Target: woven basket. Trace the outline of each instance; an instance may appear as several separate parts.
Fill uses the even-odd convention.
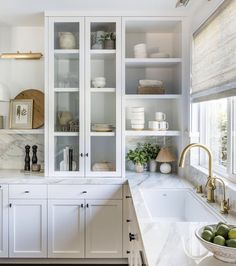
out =
[[[144,87],[138,86],[138,94],[165,94],[165,88],[161,87]]]

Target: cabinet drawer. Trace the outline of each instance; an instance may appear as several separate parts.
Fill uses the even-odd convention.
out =
[[[122,186],[116,185],[49,185],[48,188],[48,195],[49,199],[122,199]]]
[[[24,199],[46,199],[47,197],[47,185],[10,185],[9,188],[9,198]]]

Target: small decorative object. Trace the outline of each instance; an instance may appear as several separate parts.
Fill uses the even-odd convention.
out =
[[[127,160],[132,162],[135,166],[135,169],[137,173],[140,173],[144,171],[144,164],[147,163],[148,159],[144,150],[139,147],[138,147],[134,150],[129,150],[126,157]]]
[[[69,125],[69,131],[72,132],[79,132],[79,119],[74,119],[76,120],[72,120],[68,123]]]
[[[139,142],[138,147],[141,149],[145,152],[147,159],[149,163],[149,171],[152,172],[156,172],[157,168],[157,164],[156,160],[155,160],[160,150],[160,147],[156,144],[147,143],[141,144]]]
[[[96,77],[93,81],[92,79],[92,84],[94,88],[104,88],[106,84],[106,78],[104,77]]]
[[[102,37],[103,42],[104,40],[104,49],[115,49],[115,43],[116,37],[115,33],[111,32],[109,32],[105,33]]]
[[[60,162],[60,171],[76,171],[76,163],[77,162],[73,161],[73,149],[68,146],[66,146],[63,150],[63,161]],[[72,152],[70,151],[71,149],[72,151]],[[71,158],[71,163],[70,161]],[[73,170],[70,170],[71,169]]]
[[[73,149],[70,148],[69,151],[69,171],[72,171],[73,169]]]
[[[42,91],[34,89],[28,89],[20,92],[15,98],[15,100],[28,99],[32,99],[33,101],[33,122],[32,128],[35,129],[42,127],[44,124],[44,94]]]
[[[168,174],[171,173],[171,166],[170,162],[171,162],[175,161],[175,157],[173,155],[167,147],[163,147],[158,154],[157,158],[156,156],[156,161],[161,163],[160,168],[160,172],[164,174]]]
[[[24,170],[26,171],[30,171],[30,154],[29,156],[30,151],[30,147],[31,146],[27,145],[25,147],[25,161]]]
[[[156,111],[155,116],[156,121],[161,122],[161,121],[165,121],[166,119],[166,114],[162,112],[157,112]]]
[[[95,34],[96,38],[95,36],[95,42],[92,46],[92,49],[103,49],[104,47],[104,40],[103,42],[104,31],[97,31]]]
[[[0,116],[0,129],[3,129],[3,116]]]
[[[9,123],[9,127],[13,129],[32,129],[33,107],[33,100],[31,99],[26,100],[22,99],[23,100],[11,100],[10,103],[10,108]]]
[[[75,49],[76,47],[76,39],[75,35],[71,32],[60,32],[58,33],[59,39],[59,47],[62,49]]]
[[[115,171],[115,167],[113,163],[109,162],[100,162],[98,163],[94,163],[92,167],[92,171],[100,171],[104,172],[111,171]]]
[[[147,52],[146,45],[145,43],[141,43],[134,46],[134,57],[137,58],[147,58]]]
[[[32,148],[33,153],[32,160],[32,164],[37,164],[38,160],[37,155],[37,147],[38,149],[37,145],[33,145]]]
[[[114,128],[112,124],[107,124],[95,123],[91,125],[91,127],[92,131],[97,132],[112,132]]]
[[[32,170],[31,168],[32,172],[40,172],[41,170],[41,165],[39,164],[32,164]]]
[[[58,119],[60,126],[67,126],[67,125],[73,118],[71,112],[67,111],[62,111],[64,112],[58,112]]]
[[[160,123],[159,121],[160,129],[161,131],[165,131],[169,129],[169,123],[165,121],[161,121]]]
[[[139,94],[163,94],[165,93],[165,89],[163,87],[163,82],[158,80],[139,80],[138,93]]]

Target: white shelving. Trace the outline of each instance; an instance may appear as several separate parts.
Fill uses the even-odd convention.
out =
[[[181,99],[182,96],[177,94],[146,94],[133,94],[128,95],[125,95],[126,100],[172,100],[170,99],[176,100]]]
[[[54,52],[56,54],[79,54],[79,49],[55,49]]]
[[[181,132],[179,131],[170,130],[168,131],[158,131],[146,130],[138,131],[130,130],[126,130],[125,135],[128,136],[141,136],[139,137],[152,136],[180,136]]]
[[[14,129],[1,129],[0,131],[0,135],[3,134],[11,134],[9,135],[13,134],[18,135],[16,134],[21,135],[40,135],[44,134],[44,129],[27,129],[23,130],[22,128],[22,130]]]
[[[57,92],[79,92],[79,88],[54,88],[54,91]]]
[[[182,62],[181,58],[126,58],[125,61],[126,66],[129,67],[166,67],[170,67]]]
[[[116,90],[116,88],[90,88],[90,91],[93,92],[97,93],[108,92],[114,93]]]
[[[91,131],[90,136],[93,136],[96,137],[94,136],[99,137],[110,137],[115,136],[115,132],[92,132]]]
[[[79,132],[56,132],[55,131],[54,136],[59,137],[75,137],[79,136]]]

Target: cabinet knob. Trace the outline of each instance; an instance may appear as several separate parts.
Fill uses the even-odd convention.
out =
[[[10,209],[12,207],[12,203],[10,203],[9,205]]]
[[[86,194],[87,192],[88,191],[83,191],[82,194]]]
[[[84,208],[84,204],[81,204],[80,207],[83,208]]]
[[[25,191],[26,192],[23,192],[27,194],[31,192],[29,191]]]
[[[130,242],[134,240],[135,240],[135,234],[129,233],[129,238]]]
[[[87,208],[89,208],[89,204],[87,202],[86,207]]]
[[[87,153],[84,155],[87,157],[90,155]]]
[[[125,197],[126,199],[133,198],[131,196],[127,196]]]
[[[83,153],[80,153],[80,157],[83,157]]]
[[[130,254],[130,251],[128,250],[127,249],[126,254]]]
[[[129,219],[127,219],[126,222],[129,223],[132,221]]]

